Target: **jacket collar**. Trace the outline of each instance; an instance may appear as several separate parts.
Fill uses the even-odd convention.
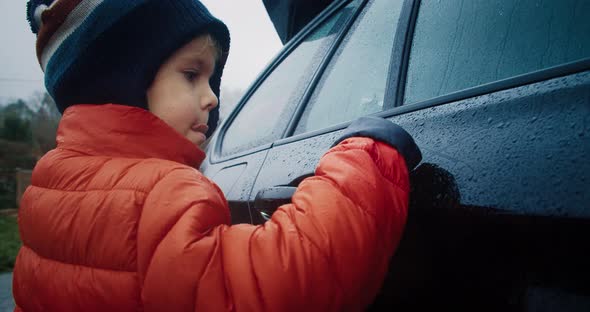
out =
[[[160,119],[148,111],[141,108],[114,104],[92,105],[72,105],[64,112],[58,128],[57,137],[57,143],[59,148],[74,150],[89,155],[137,158],[156,158],[170,160],[198,168],[205,157],[204,152]]]

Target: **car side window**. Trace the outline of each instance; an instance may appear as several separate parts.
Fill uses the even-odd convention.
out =
[[[381,111],[383,107],[390,60],[397,26],[403,1],[370,1],[354,24],[325,71],[309,101],[295,130],[295,134],[304,133],[348,121],[361,116]]]
[[[228,128],[222,143],[221,150],[223,156],[257,147],[281,138],[292,115],[314,73],[317,69],[339,32],[361,1],[357,0],[352,2],[334,14],[323,24],[304,39],[269,75],[252,95]]]
[[[410,104],[495,81],[590,57],[590,19],[587,14],[590,10],[590,1],[562,0],[523,0],[519,1],[507,0],[492,1],[486,0],[447,0],[443,1],[421,1],[412,44],[407,75],[404,103]]]

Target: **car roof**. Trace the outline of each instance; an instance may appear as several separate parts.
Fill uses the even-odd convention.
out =
[[[340,0],[263,0],[264,5],[277,33],[284,45],[287,42],[293,37],[324,9],[334,2],[339,1]]]

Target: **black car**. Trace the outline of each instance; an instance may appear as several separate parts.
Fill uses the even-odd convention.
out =
[[[413,172],[410,214],[402,243],[391,261],[389,276],[371,309],[398,308],[417,311],[422,307],[479,311],[590,311],[590,161],[590,1],[580,0],[372,0],[328,1],[264,0],[285,47],[257,79],[211,140],[202,171],[220,185],[230,204],[233,223],[263,223],[281,203],[287,202],[299,182],[313,173],[318,161],[353,118],[367,115],[382,116],[404,127],[415,139],[425,158]]]

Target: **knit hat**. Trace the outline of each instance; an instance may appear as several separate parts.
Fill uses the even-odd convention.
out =
[[[212,16],[203,4],[196,0],[29,0],[27,4],[27,16],[32,30],[37,36],[36,50],[39,62],[45,74],[45,86],[62,113],[68,107],[75,104],[96,104],[113,103],[139,107],[147,109],[146,93],[160,67],[174,52],[199,35],[209,33],[222,47],[222,56],[216,65],[216,71],[209,82],[213,91],[219,97],[221,78],[230,43],[229,31],[224,23]],[[207,136],[211,135],[218,123],[219,105],[209,114],[209,129]]]

